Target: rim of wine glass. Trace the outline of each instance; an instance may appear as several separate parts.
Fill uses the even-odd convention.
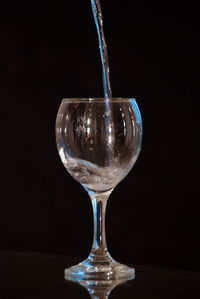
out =
[[[70,103],[88,102],[103,102],[107,99],[106,98],[100,97],[94,97],[90,98],[66,98],[62,99],[62,102],[65,103],[65,102]],[[126,98],[120,97],[111,97],[113,98],[108,98],[109,101],[114,102],[130,102],[128,101],[132,100],[136,101],[136,99],[131,97],[127,98],[126,96]]]

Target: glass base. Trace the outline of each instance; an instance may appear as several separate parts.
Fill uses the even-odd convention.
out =
[[[119,280],[130,280],[135,278],[135,269],[119,263],[113,260],[109,255],[103,256],[96,256],[92,254],[90,254],[90,256],[85,260],[77,265],[73,266],[69,268],[65,269],[65,279],[70,280],[77,282],[84,280],[94,280],[98,281]]]

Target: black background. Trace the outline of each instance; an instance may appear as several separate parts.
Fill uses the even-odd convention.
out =
[[[136,97],[143,117],[144,135],[142,152],[134,168],[124,181],[119,184],[113,192],[108,203],[107,216],[107,241],[111,254],[120,261],[139,264],[150,264],[196,271],[200,269],[199,250],[199,179],[198,174],[199,150],[198,146],[199,132],[199,53],[198,10],[192,3],[176,5],[161,1],[147,4],[141,1],[130,1],[102,0],[106,40],[108,46],[113,96]],[[9,3],[0,7],[0,86],[1,108],[1,161],[0,236],[0,251],[19,251],[40,252],[81,257],[86,257],[90,250],[92,239],[92,211],[89,199],[84,189],[68,175],[59,158],[55,144],[54,129],[56,114],[62,97],[85,97],[102,96],[101,69],[96,31],[94,24],[89,0],[47,3],[33,1]]]

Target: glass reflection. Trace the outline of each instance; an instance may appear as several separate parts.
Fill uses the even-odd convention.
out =
[[[128,280],[123,279],[115,280],[81,280],[77,281],[77,279],[75,280],[69,280],[71,281],[82,286],[87,290],[90,295],[92,299],[108,299],[111,292],[116,286],[123,284],[125,284]]]

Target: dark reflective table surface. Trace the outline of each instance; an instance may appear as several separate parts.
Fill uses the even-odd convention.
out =
[[[64,279],[64,268],[71,265],[76,264],[79,260],[67,257],[24,253],[2,253],[0,255],[0,299],[15,298],[39,298],[51,298],[60,299],[73,298],[78,299],[91,298],[87,290],[82,286]],[[135,280],[120,284],[113,289],[108,297],[111,299],[125,299],[140,298],[144,299],[148,298],[171,298],[184,298],[193,299],[200,298],[200,273],[194,272],[184,271],[145,266],[139,266],[135,265],[136,272],[136,276]],[[106,298],[102,294],[93,298]],[[98,290],[95,291],[98,295]]]

